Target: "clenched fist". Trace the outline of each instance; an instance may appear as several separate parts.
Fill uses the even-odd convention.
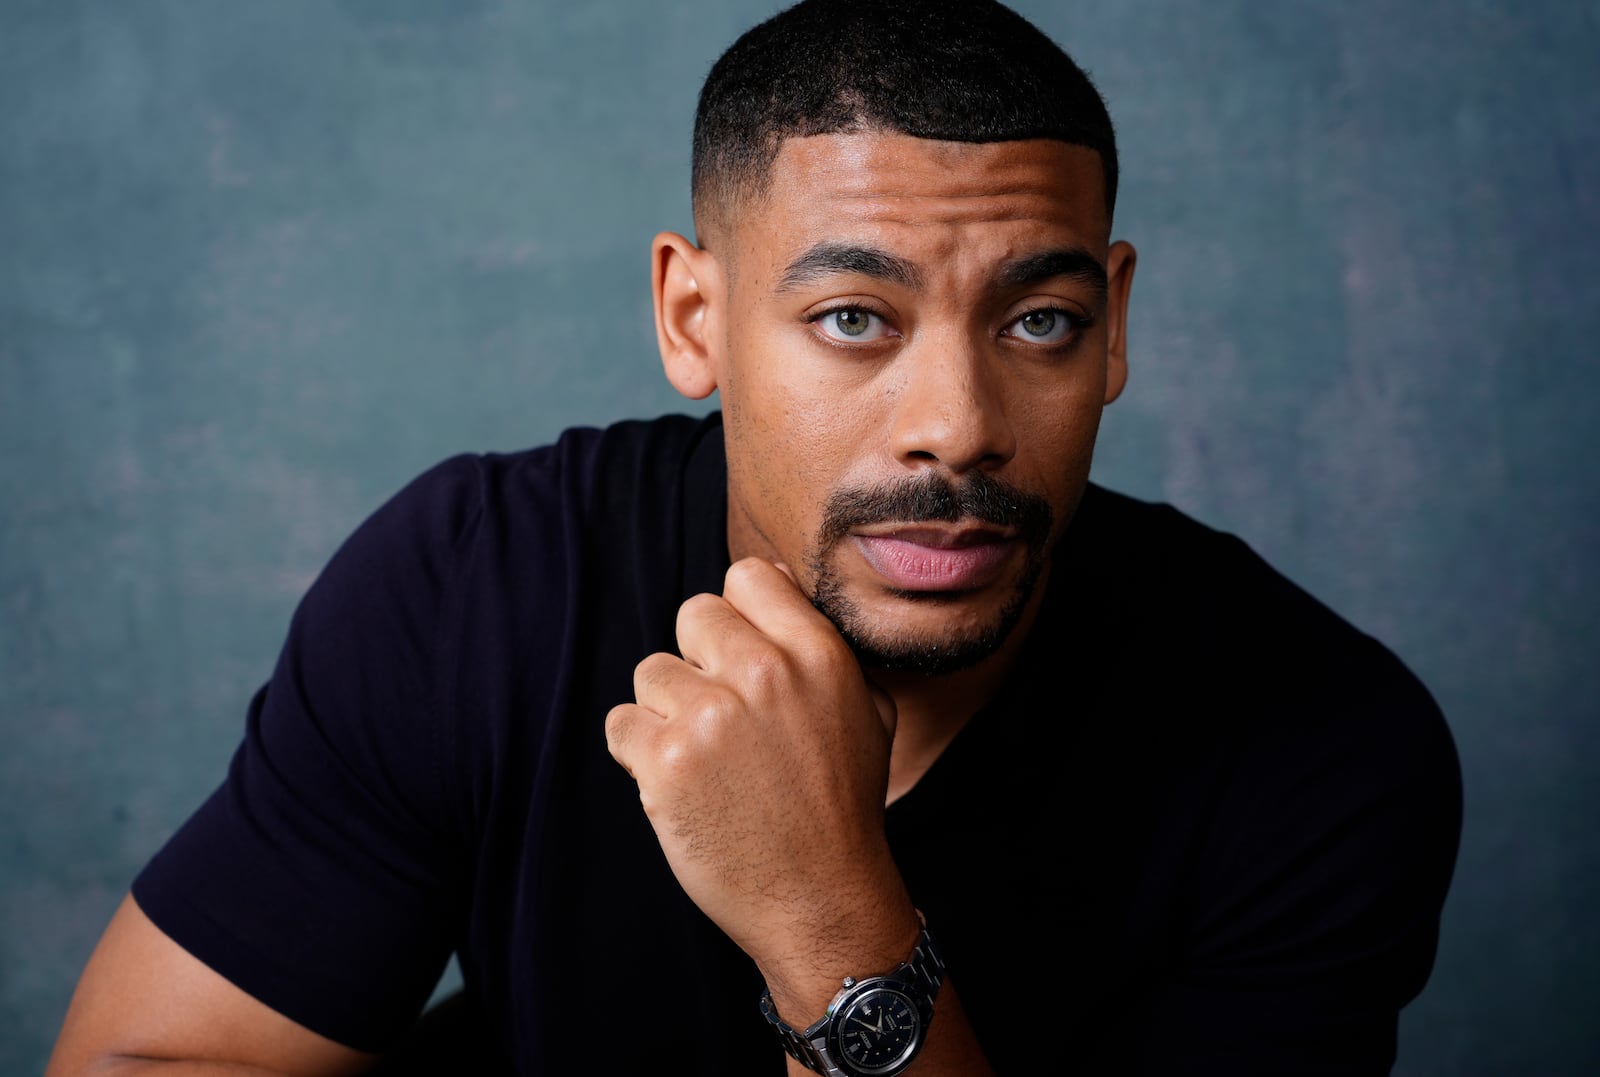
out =
[[[848,645],[783,570],[767,561],[746,558],[728,569],[723,596],[698,594],[680,608],[676,629],[681,658],[659,652],[643,660],[634,673],[635,703],[614,707],[605,722],[610,751],[638,783],[641,801],[677,879],[694,902],[757,962],[782,1011],[819,1013],[843,975],[892,966],[906,956],[917,934],[917,918],[884,837],[884,809],[895,720],[893,702],[868,684]]]

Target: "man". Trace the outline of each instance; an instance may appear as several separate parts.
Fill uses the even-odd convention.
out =
[[[86,970],[50,1072],[160,1072],[185,1059],[220,1072],[344,1073],[361,1071],[411,1023],[450,952],[458,951],[486,1049],[520,1073],[779,1073],[855,1074],[1384,1072],[1393,1060],[1397,1012],[1426,982],[1459,827],[1459,784],[1447,731],[1426,693],[1389,654],[1277,576],[1236,541],[1086,482],[1100,410],[1122,390],[1134,249],[1109,239],[1118,170],[1112,128],[1096,90],[1056,45],[998,4],[812,1],[746,33],[709,75],[696,120],[694,189],[697,241],[663,233],[652,247],[657,333],[668,379],[691,399],[721,390],[722,416],[572,431],[546,450],[448,461],[383,507],[343,548],[304,601],[225,785],[141,875]]]

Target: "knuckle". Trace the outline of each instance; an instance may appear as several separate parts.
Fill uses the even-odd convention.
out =
[[[725,576],[725,592],[733,591],[742,592],[756,586],[762,579],[766,572],[775,571],[770,564],[757,557],[746,557],[735,562],[730,566]]]
[[[743,710],[739,698],[730,691],[713,689],[704,692],[676,718],[666,723],[657,734],[650,749],[652,770],[664,788],[686,788],[699,784],[707,770],[723,752],[737,729]]]
[[[604,731],[608,750],[612,756],[620,761],[627,748],[637,709],[635,705],[621,704],[611,709],[604,720]]]
[[[744,662],[742,676],[752,698],[767,700],[787,694],[795,679],[790,659],[785,653],[774,647],[763,646],[752,650]]]
[[[691,746],[685,743],[683,737],[676,735],[668,735],[659,739],[653,754],[653,762],[656,772],[662,781],[669,786],[675,785],[694,761],[695,754]]]
[[[716,595],[708,593],[700,593],[687,598],[679,608],[675,624],[676,635],[681,638],[689,626],[699,622],[704,622],[716,616],[726,605],[725,600]]]
[[[681,608],[680,612],[698,616],[702,616],[719,611],[724,604],[723,600],[717,595],[707,592],[701,592],[686,599]]]
[[[860,667],[853,653],[841,637],[831,632],[810,633],[796,645],[806,666],[818,675],[832,682],[854,675],[859,675]]]
[[[708,692],[695,708],[691,725],[696,739],[709,747],[721,741],[740,719],[743,713],[743,707],[740,698],[730,690],[719,688]]]
[[[633,685],[636,699],[642,699],[653,694],[656,690],[664,687],[677,659],[663,653],[655,653],[645,658],[635,667]]]

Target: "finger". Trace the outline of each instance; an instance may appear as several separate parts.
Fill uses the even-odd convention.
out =
[[[757,558],[746,558],[734,563],[726,574],[723,597],[732,608],[761,633],[778,641],[797,641],[811,639],[841,640],[831,622],[816,610],[799,586],[792,572],[771,562]]]
[[[704,673],[682,659],[666,653],[656,653],[648,656],[635,667],[633,685],[636,703],[653,711],[665,718],[671,718],[691,694],[699,689],[704,682]]]
[[[729,669],[748,659],[753,649],[768,643],[757,630],[721,596],[710,594],[692,596],[680,606],[675,627],[676,638],[683,661],[692,667],[713,674]]]
[[[643,746],[656,726],[662,721],[661,715],[645,707],[634,704],[621,704],[611,709],[605,720],[605,731],[608,749],[612,756],[631,777],[636,777],[635,764],[642,756]]]

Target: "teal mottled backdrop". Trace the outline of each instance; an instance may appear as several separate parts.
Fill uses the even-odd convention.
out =
[[[720,49],[772,8],[755,2],[561,4],[484,0],[0,1],[0,972],[0,1073],[39,1071],[83,960],[136,870],[219,778],[297,598],[345,532],[407,478],[448,453],[541,443],[563,427],[683,407],[659,376],[649,319],[646,244],[657,228],[687,229],[688,136],[697,84]],[[1130,390],[1108,415],[1097,478],[1239,532],[1294,578],[1392,645],[1431,686],[1455,726],[1467,777],[1466,834],[1434,981],[1403,1020],[1400,1074],[1600,1074],[1600,487],[1600,74],[1600,8],[1591,2],[1135,0],[1099,5],[1019,4],[1093,71],[1121,128],[1126,181],[1116,232],[1139,246]]]

